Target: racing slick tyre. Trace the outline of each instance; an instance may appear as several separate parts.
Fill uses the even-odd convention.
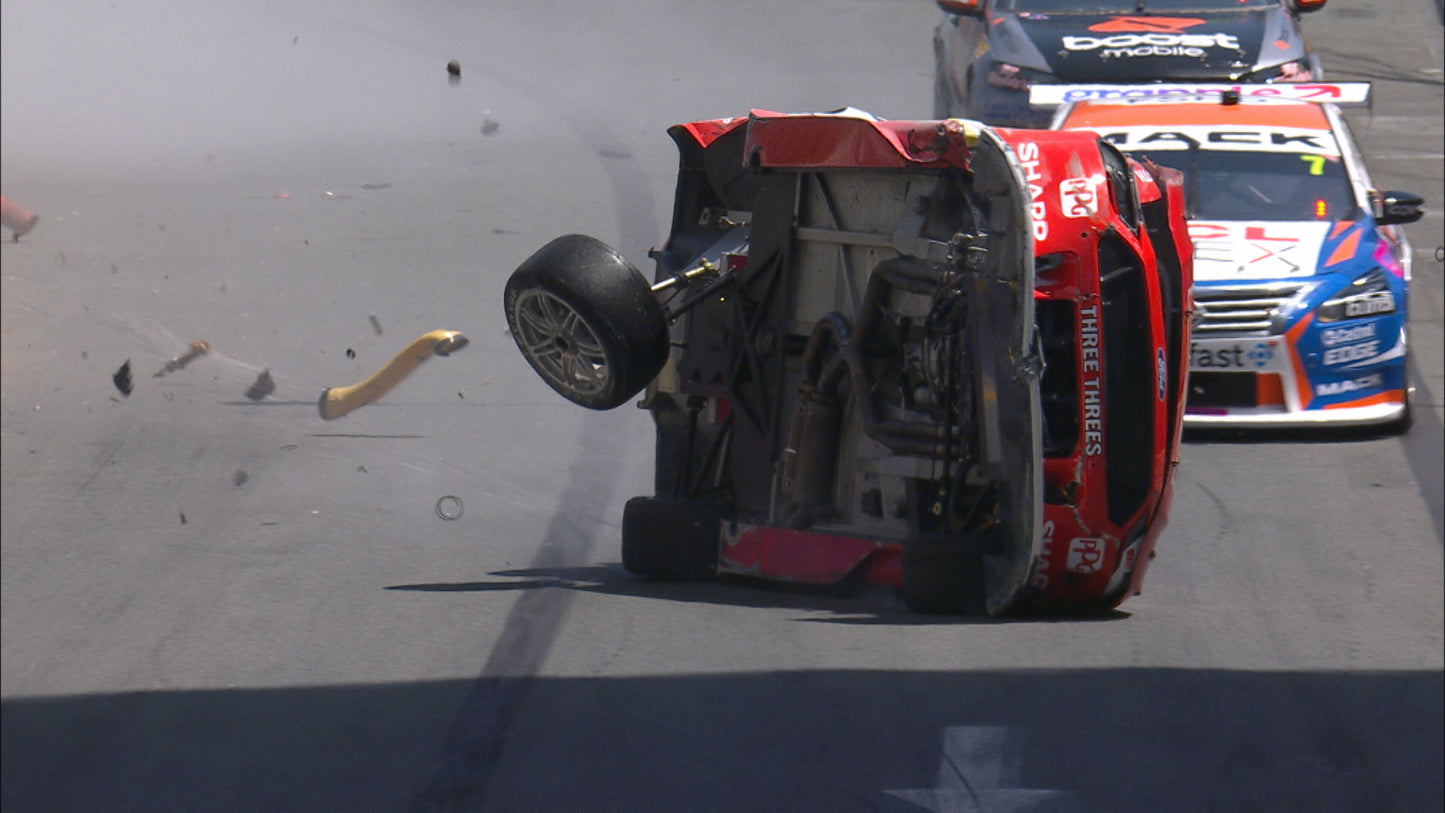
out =
[[[986,615],[985,588],[983,569],[984,541],[973,537],[941,534],[919,534],[905,540],[902,549],[902,593],[905,604],[915,612],[933,614],[972,615]]]
[[[1400,417],[1384,425],[1384,433],[1393,436],[1400,436],[1407,435],[1413,426],[1414,420],[1412,403],[1414,394],[1408,388],[1404,404],[1404,410]]]
[[[1409,433],[1414,424],[1413,405],[1415,390],[1411,384],[1410,371],[1411,358],[1407,352],[1404,360],[1405,368],[1405,374],[1404,387],[1405,395],[1403,412],[1398,418],[1384,425],[1383,430],[1386,435],[1395,436],[1403,436]]]
[[[635,395],[660,372],[670,353],[667,320],[645,277],[614,249],[590,236],[574,234],[555,238],[522,263],[509,278],[504,291],[505,314],[512,337],[529,364],[556,391],[576,404],[596,410],[612,409]]]
[[[622,526],[622,561],[624,568],[635,574],[667,581],[695,581],[709,579],[715,575],[724,509],[717,504],[695,500],[666,499],[649,497],[636,497],[626,502]]]

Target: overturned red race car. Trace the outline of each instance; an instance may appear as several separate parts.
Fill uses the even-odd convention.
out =
[[[681,153],[671,235],[654,259],[653,282],[602,242],[583,235],[560,236],[525,261],[506,283],[505,308],[511,332],[525,358],[553,389],[586,408],[611,409],[642,392],[656,429],[655,495],[631,499],[624,510],[621,559],[628,571],[660,579],[701,579],[727,574],[803,584],[879,583],[899,588],[907,605],[920,612],[979,614],[1109,609],[1137,592],[1170,506],[1187,375],[1192,269],[1179,173],[1134,162],[1090,133],[996,129],[965,120],[885,121],[853,110],[795,116],[768,112],[680,125],[669,130]]]

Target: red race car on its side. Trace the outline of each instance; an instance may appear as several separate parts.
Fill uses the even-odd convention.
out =
[[[1192,273],[1179,172],[1134,162],[1090,133],[997,129],[962,120],[884,121],[852,109],[829,114],[769,114],[681,124],[669,130],[681,153],[672,227],[651,282],[612,249],[589,236],[567,235],[544,246],[512,273],[504,295],[511,334],[529,362],[556,391],[586,408],[611,409],[641,393],[657,429],[655,494],[630,500],[623,515],[622,560],[628,571],[659,579],[695,579],[727,574],[804,584],[862,581],[898,587],[909,607],[922,612],[985,614],[1110,609],[1138,590],[1169,509],[1186,384]]]

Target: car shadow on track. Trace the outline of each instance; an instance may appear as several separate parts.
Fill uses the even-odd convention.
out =
[[[715,581],[669,582],[643,578],[627,572],[619,563],[589,566],[513,569],[488,573],[501,580],[404,584],[387,586],[386,590],[428,592],[487,592],[557,588],[606,595],[739,607],[793,609],[803,612],[831,613],[828,617],[797,619],[810,622],[855,625],[917,626],[1057,622],[1095,622],[1129,618],[1129,613],[1117,610],[1072,614],[1010,614],[1000,617],[929,615],[910,612],[896,591],[886,587],[849,583],[823,586],[786,584],[723,574]]]

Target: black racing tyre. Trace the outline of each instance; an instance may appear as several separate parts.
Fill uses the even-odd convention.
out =
[[[1413,358],[1409,352],[1409,337],[1408,329],[1404,336],[1405,355],[1402,361],[1404,374],[1403,384],[1405,393],[1404,410],[1399,417],[1383,426],[1383,431],[1386,435],[1397,436],[1403,436],[1408,434],[1414,424],[1413,404],[1414,398],[1414,390],[1411,384],[1411,375]]]
[[[627,401],[649,383],[665,365],[670,351],[666,317],[646,278],[616,251],[595,238],[575,233],[554,239],[529,257],[513,273],[505,286],[504,303],[510,333],[528,363],[553,389],[578,405],[599,410],[611,409]]]
[[[1413,394],[1407,384],[1404,410],[1400,417],[1384,425],[1384,432],[1389,435],[1398,436],[1407,435],[1413,426],[1414,422],[1413,407]]]
[[[904,541],[902,552],[902,593],[905,604],[915,612],[933,614],[970,615],[986,615],[983,563],[984,541],[970,537],[939,534],[919,534]]]
[[[628,501],[624,510],[622,529],[622,562],[625,569],[636,574],[662,580],[677,581],[693,581],[709,579],[715,575],[724,509],[717,504],[704,501],[637,497]]]

